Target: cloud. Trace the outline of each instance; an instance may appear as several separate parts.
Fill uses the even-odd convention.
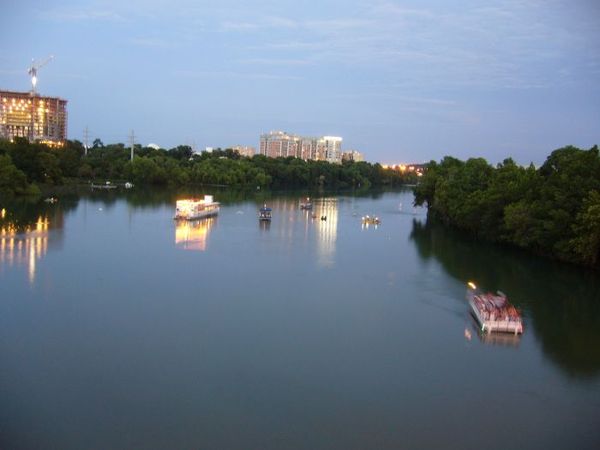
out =
[[[114,22],[119,21],[125,21],[124,17],[115,11],[107,10],[61,9],[39,11],[38,14],[42,19],[63,22],[92,21],[110,21]]]
[[[250,58],[238,60],[239,63],[244,64],[268,65],[281,66],[300,66],[314,64],[314,62],[308,59],[290,59],[268,58]]]
[[[260,31],[270,29],[294,29],[298,27],[298,23],[296,20],[277,16],[264,15],[253,20],[242,20],[236,21],[226,20],[221,22],[219,27],[221,31],[247,32]]]
[[[138,46],[145,47],[160,49],[164,49],[172,47],[171,43],[163,39],[154,37],[138,37],[132,38],[129,42],[134,45]]]
[[[222,31],[236,31],[240,32],[257,30],[261,28],[260,24],[255,23],[245,22],[236,22],[226,21],[221,23],[220,27]]]
[[[283,75],[263,73],[256,73],[241,71],[197,71],[179,70],[172,73],[176,76],[187,78],[236,78],[253,79],[276,80],[298,80],[303,78],[295,75]]]
[[[249,38],[248,48],[255,51],[269,52],[269,61],[276,61],[278,55],[283,60],[310,61],[315,64],[337,65],[345,70],[379,70],[389,74],[398,73],[405,82],[414,84],[431,83],[440,86],[475,86],[493,88],[540,88],[567,83],[565,73],[559,74],[554,68],[564,66],[568,60],[592,70],[593,66],[580,55],[573,56],[572,48],[585,47],[578,32],[560,21],[556,12],[549,12],[542,3],[523,3],[510,0],[480,7],[446,4],[433,9],[406,7],[387,1],[373,1],[360,14],[315,19],[304,17],[288,22],[290,32],[278,33],[274,29],[266,39],[260,32],[271,25],[261,18],[247,22],[246,30],[257,33]],[[596,55],[590,60],[599,60]]]
[[[331,32],[335,32],[353,30],[359,28],[363,28],[372,27],[377,24],[372,20],[358,19],[341,17],[339,18],[317,20],[311,20],[303,23],[303,27],[313,31]]]
[[[27,70],[9,69],[0,69],[0,74],[3,75],[22,75],[27,74]]]

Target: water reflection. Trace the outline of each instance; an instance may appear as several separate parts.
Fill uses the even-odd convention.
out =
[[[328,268],[333,267],[335,260],[336,243],[338,226],[338,203],[337,198],[322,198],[314,202],[314,211],[317,234],[317,259],[319,267]]]
[[[216,217],[209,217],[204,219],[194,220],[181,220],[175,221],[176,225],[175,232],[175,244],[180,248],[185,250],[204,251],[206,250],[208,237],[210,230],[216,222]]]
[[[0,269],[16,267],[26,267],[28,281],[32,286],[35,281],[39,261],[45,256],[51,246],[61,244],[63,237],[62,233],[64,217],[63,212],[65,208],[54,205],[31,203],[15,203],[3,207],[0,211]]]
[[[545,356],[569,375],[580,377],[596,377],[600,375],[600,278],[597,273],[588,272],[583,269],[542,259],[519,251],[472,240],[460,233],[451,231],[431,221],[424,223],[414,219],[410,238],[414,243],[423,262],[434,260],[440,263],[446,272],[462,282],[473,279],[493,290],[500,289],[508,294],[513,304],[523,310],[527,334],[533,332],[539,340]],[[490,335],[487,342],[496,338]]]
[[[466,341],[471,341],[474,335],[476,335],[480,342],[490,345],[495,345],[509,347],[518,347],[521,340],[521,335],[516,335],[512,333],[494,333],[482,332],[475,319],[472,315],[470,315],[469,323],[466,327],[464,333]]]
[[[259,227],[263,230],[271,229],[276,232],[278,237],[291,245],[299,236],[306,242],[310,241],[309,236],[315,236],[317,255],[317,263],[320,267],[327,268],[334,267],[335,259],[338,224],[338,201],[337,197],[312,198],[313,207],[311,211],[300,207],[301,199],[307,198],[294,195],[289,197],[280,197],[269,199],[259,195],[256,200],[256,211],[265,204],[272,209],[273,218],[271,223],[260,221]]]

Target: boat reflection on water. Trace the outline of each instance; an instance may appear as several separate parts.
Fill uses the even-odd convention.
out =
[[[521,335],[508,333],[492,333],[482,332],[477,323],[475,318],[471,316],[471,323],[465,327],[464,334],[466,340],[470,342],[475,334],[478,337],[479,341],[487,345],[492,345],[510,347],[519,347],[521,340]]]
[[[207,247],[207,240],[210,230],[216,222],[216,217],[208,217],[203,219],[194,220],[176,221],[175,238],[175,244],[180,248],[184,250],[205,251]]]
[[[265,231],[270,229],[271,225],[271,221],[269,220],[259,220],[259,229]]]
[[[321,268],[330,268],[334,266],[335,262],[335,258],[338,223],[338,199],[333,197],[319,199],[313,203],[313,208],[314,214],[318,217],[315,221],[317,236],[317,247],[318,263]]]
[[[494,333],[476,332],[477,336],[479,337],[480,341],[486,344],[503,346],[514,347],[518,347],[521,340],[519,335],[512,334],[508,333]]]

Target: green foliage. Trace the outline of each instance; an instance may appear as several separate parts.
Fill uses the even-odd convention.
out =
[[[598,229],[600,221],[600,158],[597,146],[587,151],[568,146],[553,152],[537,171],[533,166],[526,168],[518,166],[509,158],[494,168],[482,159],[470,159],[465,162],[447,156],[439,163],[431,162],[421,181],[415,189],[415,205],[428,205],[430,213],[446,223],[468,231],[485,239],[508,243],[563,260],[598,267],[600,263],[600,233]]]
[[[392,187],[415,181],[414,176],[364,162],[345,162],[341,164],[332,164],[321,161],[306,161],[295,158],[269,158],[258,155],[252,158],[243,157],[231,149],[217,149],[210,153],[194,154],[190,146],[180,146],[167,150],[135,146],[135,158],[131,161],[131,150],[122,143],[105,145],[100,139],[96,139],[85,157],[82,142],[69,140],[62,148],[52,148],[39,144],[30,144],[26,139],[18,139],[13,143],[0,140],[0,153],[9,155],[15,168],[25,175],[27,181],[55,185],[61,184],[65,178],[129,180],[138,185],[168,185],[183,186],[193,184],[207,184],[246,187],[299,188],[362,188],[388,186]]]
[[[30,185],[27,181],[26,175],[13,164],[9,155],[0,155],[0,196],[5,197],[10,197],[14,195],[23,195],[40,193],[35,186]]]
[[[589,192],[588,196],[584,200],[581,208],[572,226],[575,236],[570,242],[573,247],[574,253],[581,256],[582,260],[589,265],[598,265],[600,262],[600,192],[594,190]]]

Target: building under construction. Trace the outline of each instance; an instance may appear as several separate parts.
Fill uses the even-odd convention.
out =
[[[53,146],[62,146],[67,138],[67,100],[55,97],[45,97],[33,92],[16,92],[0,90],[0,137],[11,140],[17,137],[27,138],[31,142],[38,141]]]

